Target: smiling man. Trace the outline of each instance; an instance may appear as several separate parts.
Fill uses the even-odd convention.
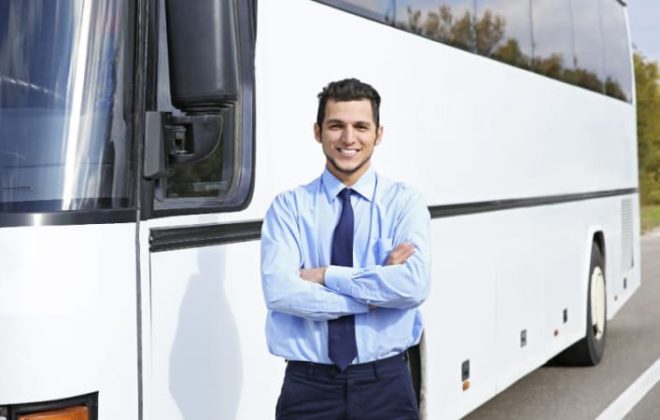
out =
[[[268,211],[262,229],[261,267],[264,296],[269,310],[266,331],[270,352],[289,361],[276,410],[277,419],[416,419],[420,416],[406,360],[406,350],[420,341],[423,323],[418,307],[428,295],[430,286],[430,249],[429,214],[423,197],[405,184],[391,181],[377,174],[371,167],[371,156],[384,135],[379,116],[380,96],[372,86],[355,79],[347,79],[331,83],[320,93],[314,135],[326,158],[326,167],[321,176],[310,183],[277,196]]]

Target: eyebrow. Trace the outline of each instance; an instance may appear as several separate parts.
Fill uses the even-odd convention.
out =
[[[329,119],[327,120],[326,120],[325,124],[332,124],[336,123],[347,124],[347,122],[343,120],[339,119]],[[351,124],[356,125],[371,125],[372,123],[371,121],[361,120],[357,120],[359,121],[355,121]]]

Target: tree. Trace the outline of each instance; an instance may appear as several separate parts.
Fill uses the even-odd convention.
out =
[[[648,59],[639,52],[634,52],[634,59],[637,105],[638,156],[639,162],[640,196],[643,205],[660,205],[660,74],[658,63]]]

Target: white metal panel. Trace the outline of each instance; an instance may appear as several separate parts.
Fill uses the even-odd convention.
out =
[[[482,239],[480,218],[461,217],[463,218],[440,219],[432,221],[432,279],[431,294],[422,307],[424,317],[427,370],[423,373],[427,382],[426,405],[429,419],[447,419],[458,418],[461,408],[474,406],[495,393],[497,367],[495,347],[496,339],[495,305],[496,273],[493,269],[498,263],[497,254],[490,251],[491,241]],[[470,363],[470,391],[462,391],[461,366],[467,359]]]
[[[151,339],[150,387],[145,419],[181,419],[196,418],[241,419],[272,418],[284,368],[283,361],[268,354],[264,330],[266,311],[262,295],[258,259],[259,241],[238,244],[161,252],[151,254]]]
[[[137,418],[137,367],[135,277],[135,224],[109,224],[77,226],[37,226],[0,229],[0,250],[2,273],[0,277],[0,368],[3,378],[0,382],[0,404],[23,403],[60,399],[98,391],[101,418]]]
[[[599,222],[598,230],[615,231],[619,228],[616,209],[620,204],[620,197],[605,199],[439,219],[433,221],[433,285],[431,295],[424,305],[428,389],[426,403],[430,418],[459,418],[546,361],[561,350],[583,336],[585,329],[587,275],[593,232],[587,220]],[[616,290],[623,277],[617,270],[608,268],[608,303],[610,311],[617,309],[638,287],[630,282],[627,291]],[[463,392],[460,374],[461,363],[469,359],[471,364],[470,389]],[[520,347],[520,332],[523,328],[527,330],[527,346]],[[614,253],[607,255],[607,265],[620,257]],[[563,324],[563,309],[568,309],[568,320]],[[617,292],[620,299],[613,300]]]
[[[373,84],[383,96],[381,120],[385,128],[384,140],[373,155],[376,168],[396,179],[407,181],[423,191],[431,204],[457,203],[625,188],[636,186],[635,110],[631,105],[596,93],[472,54],[307,0],[285,2],[264,1],[259,4],[259,28],[257,52],[257,179],[253,203],[247,213],[259,218],[276,192],[301,183],[318,175],[324,162],[320,147],[312,137],[312,125],[316,116],[316,93],[331,80],[353,76]]]

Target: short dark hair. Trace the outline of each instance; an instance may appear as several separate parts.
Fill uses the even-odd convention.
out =
[[[319,101],[317,115],[317,123],[320,128],[324,119],[326,106],[328,99],[339,101],[349,101],[367,99],[371,101],[373,117],[377,129],[380,126],[379,121],[379,109],[381,98],[378,92],[370,85],[355,78],[349,78],[329,83],[318,95]]]

